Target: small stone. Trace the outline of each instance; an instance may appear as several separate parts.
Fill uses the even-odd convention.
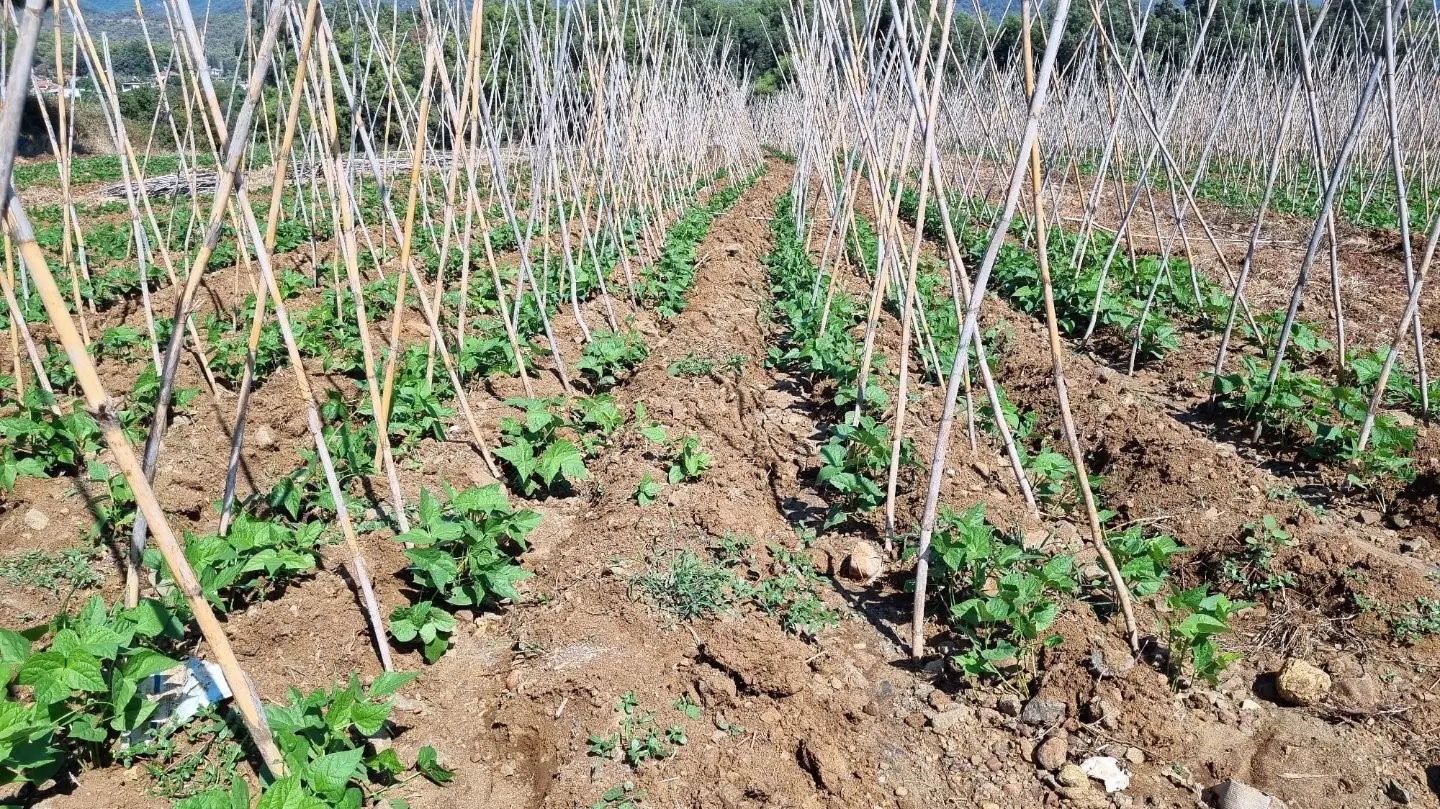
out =
[[[1370,526],[1377,525],[1382,519],[1382,515],[1379,511],[1372,509],[1362,509],[1356,516],[1356,520],[1364,525]]]
[[[1072,764],[1065,764],[1060,768],[1056,778],[1057,782],[1062,786],[1067,787],[1082,787],[1087,786],[1089,782],[1089,778],[1080,767]]]
[[[264,449],[271,449],[277,446],[277,442],[270,428],[263,424],[256,427],[252,434],[252,442],[257,448]]]
[[[879,549],[872,543],[864,539],[855,543],[842,566],[842,573],[848,578],[859,581],[870,582],[877,578],[883,571],[884,565]]]
[[[1068,741],[1064,736],[1052,736],[1037,747],[1034,753],[1034,763],[1038,768],[1048,771],[1056,771],[1066,764],[1069,750]]]
[[[1166,769],[1164,773],[1167,779],[1171,781],[1174,785],[1182,789],[1191,789],[1195,788],[1194,777],[1186,765],[1176,762]]]
[[[1385,792],[1387,798],[1396,803],[1406,805],[1411,803],[1412,797],[1409,791],[1396,779],[1391,778],[1386,781]]]
[[[1022,704],[1018,696],[1011,694],[1004,694],[999,697],[996,703],[996,710],[1003,715],[1012,717],[1017,716],[1021,713],[1022,708]]]
[[[36,531],[43,531],[49,524],[49,519],[47,515],[35,508],[31,508],[26,513],[24,517],[24,523],[27,528]]]
[[[934,714],[930,721],[937,733],[948,733],[965,726],[973,726],[976,722],[976,715],[972,708],[962,705],[953,705],[950,709]]]
[[[1388,516],[1388,521],[1391,526],[1396,529],[1405,529],[1410,527],[1412,523],[1409,517],[1401,513],[1395,513]]]
[[[1333,682],[1328,674],[1306,661],[1293,657],[1283,665],[1276,678],[1276,689],[1279,696],[1286,703],[1297,706],[1307,706],[1316,704],[1328,696]]]
[[[1040,726],[1051,726],[1057,724],[1065,718],[1068,710],[1066,703],[1056,700],[1037,697],[1026,703],[1020,714],[1021,721],[1026,724]]]
[[[1124,756],[1127,762],[1134,765],[1138,765],[1143,764],[1146,760],[1144,752],[1138,748],[1131,747],[1126,749]]]

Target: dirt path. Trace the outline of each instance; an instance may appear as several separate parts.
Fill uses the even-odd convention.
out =
[[[590,806],[611,788],[631,781],[649,806],[886,806],[959,805],[993,799],[1013,807],[1038,805],[1044,793],[1009,733],[977,723],[976,707],[958,705],[907,669],[882,605],[867,605],[871,619],[847,606],[866,602],[864,592],[819,586],[826,606],[842,613],[841,625],[806,643],[755,609],[681,626],[635,598],[630,577],[659,568],[680,547],[699,551],[725,535],[747,537],[760,568],[773,561],[766,545],[797,548],[797,536],[786,514],[806,495],[796,477],[815,452],[816,417],[791,380],[762,366],[768,339],[762,315],[768,295],[761,257],[768,249],[768,215],[788,182],[788,171],[778,166],[716,223],[699,254],[705,258],[687,309],[653,342],[653,356],[614,392],[623,409],[641,401],[672,436],[695,435],[716,462],[698,482],[666,486],[655,503],[641,507],[632,495],[644,471],[663,480],[666,465],[638,435],[592,466],[599,494],[592,500],[542,504],[545,524],[526,563],[537,575],[528,585],[534,600],[511,610],[502,621],[482,620],[476,632],[423,677],[416,695],[429,713],[398,741],[407,749],[429,742],[471,762],[448,791],[418,798],[414,805]],[[629,691],[662,727],[678,723],[689,739],[666,759],[630,766],[588,755],[587,739],[618,730],[617,701]],[[714,358],[745,355],[743,371],[693,379],[670,377],[669,364],[691,352]],[[699,717],[689,718],[671,706],[684,696],[700,705]],[[840,554],[819,548],[811,553],[828,569]]]

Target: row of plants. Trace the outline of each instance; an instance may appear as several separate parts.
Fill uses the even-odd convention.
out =
[[[1287,360],[1282,362],[1272,385],[1269,380],[1271,363],[1249,354],[1239,357],[1239,368],[1212,380],[1220,413],[1240,424],[1258,426],[1261,436],[1275,444],[1298,449],[1305,456],[1350,467],[1346,482],[1359,488],[1380,490],[1388,483],[1408,484],[1416,480],[1413,453],[1417,429],[1403,425],[1395,413],[1379,412],[1368,445],[1362,453],[1359,448],[1359,436],[1384,357],[1384,349],[1352,351],[1338,382],[1306,369],[1334,347],[1307,323],[1297,320],[1293,327]],[[1419,384],[1408,368],[1400,366],[1387,387],[1387,403],[1421,413]],[[1258,334],[1247,329],[1247,334],[1260,350],[1274,344],[1285,313],[1276,311],[1257,318]]]
[[[954,629],[952,662],[965,677],[1002,683],[1024,693],[1041,665],[1044,650],[1059,645],[1062,636],[1052,631],[1065,603],[1080,600],[1096,609],[1113,610],[1108,581],[1097,567],[1080,568],[1073,556],[1028,550],[1019,533],[1006,534],[986,519],[983,503],[960,513],[943,507],[932,540],[932,574],[941,617]],[[1245,605],[1203,588],[1167,594],[1158,629],[1169,649],[1165,670],[1177,683],[1192,675],[1212,682],[1234,656],[1220,650],[1217,637],[1227,631],[1229,615]],[[1070,514],[1080,502],[1073,462],[1050,446],[1049,438],[1038,430],[1039,414],[1017,406],[998,388],[1001,413],[995,414],[986,401],[980,414],[995,433],[998,418],[1004,418],[1039,505]],[[1165,588],[1174,555],[1184,551],[1172,537],[1137,525],[1118,526],[1114,512],[1101,511],[1108,546],[1134,599],[1154,598]],[[924,256],[917,275],[916,298],[943,364],[951,361],[958,342],[958,321],[948,282],[935,262]],[[855,217],[850,256],[872,279],[877,271],[878,242],[869,221]],[[1007,323],[986,332],[991,368],[998,364],[1009,343]],[[898,296],[887,302],[895,316],[900,316]],[[1103,480],[1092,475],[1091,486],[1098,494]],[[944,227],[936,214],[931,228]]]
[[[1336,201],[1336,213],[1339,218],[1358,227],[1398,231],[1398,196],[1392,174],[1384,174],[1378,180],[1373,172],[1354,172],[1346,181]],[[1212,164],[1193,188],[1193,197],[1251,214],[1257,213],[1264,197],[1265,167],[1256,165],[1227,165],[1222,167]],[[1318,218],[1325,190],[1325,179],[1317,175],[1310,164],[1302,164],[1282,173],[1270,195],[1269,208],[1271,212],[1313,220]],[[1407,193],[1411,222],[1429,222],[1432,202],[1437,198],[1437,189],[1413,181],[1408,184]],[[1158,191],[1171,189],[1169,174],[1159,173],[1149,177],[1149,184]],[[1098,169],[1097,159],[1084,159],[1075,164],[1082,173],[1093,176]],[[1139,181],[1139,164],[1133,161],[1121,169],[1127,182]]]
[[[1081,235],[1052,223],[1047,229],[1047,249],[1058,328],[1068,337],[1083,337],[1094,315],[1096,332],[1128,345],[1139,329],[1138,359],[1151,360],[1162,358],[1181,348],[1176,319],[1213,324],[1223,322],[1229,301],[1218,287],[1198,273],[1182,257],[1132,256],[1125,250],[1118,251],[1108,270],[1103,266],[1115,243],[1114,234],[1096,230],[1086,238],[1083,250],[1079,250]],[[1011,240],[1002,245],[992,273],[992,288],[1020,312],[1043,317],[1044,295],[1038,259],[1027,249],[1032,229],[1022,217],[1015,218],[1010,229]],[[956,195],[949,200],[953,231],[971,267],[981,263],[999,213],[981,201]],[[944,241],[944,222],[938,205],[927,205],[923,230],[928,239]],[[919,194],[910,186],[900,190],[900,214],[913,220],[918,214]],[[1152,298],[1149,311],[1145,313],[1146,301]]]
[[[942,508],[932,540],[933,591],[944,617],[955,632],[953,662],[966,677],[1000,682],[1025,694],[1043,662],[1043,651],[1061,645],[1063,638],[1052,630],[1066,603],[1081,602],[1095,609],[1112,610],[1108,580],[1098,567],[1080,568],[1069,554],[1048,555],[1027,549],[1018,531],[1006,534],[986,518],[984,503],[960,512]],[[1158,633],[1165,643],[1164,669],[1176,685],[1196,676],[1212,684],[1238,655],[1220,650],[1219,637],[1229,631],[1229,618],[1248,604],[1202,586],[1164,594],[1165,609],[1157,612]],[[1125,530],[1108,532],[1106,541],[1134,598],[1143,599],[1159,596],[1167,586],[1173,557],[1184,550],[1167,534],[1149,534],[1133,525]],[[1105,513],[1105,522],[1113,522],[1114,514]]]
[[[859,394],[858,378],[863,348],[853,332],[864,322],[864,307],[844,289],[836,288],[827,296],[828,305],[816,305],[814,291],[831,289],[829,269],[822,273],[809,253],[797,222],[793,199],[789,194],[780,197],[770,226],[774,248],[766,258],[771,294],[771,322],[777,330],[777,344],[771,347],[766,361],[773,367],[783,368],[815,389],[829,385],[829,400],[837,412],[854,404]],[[816,478],[831,503],[821,527],[828,530],[878,508],[885,500],[884,482],[889,468],[892,440],[884,412],[889,400],[884,356],[875,353],[859,419],[838,419],[829,429],[829,438],[821,450],[821,466]],[[917,465],[911,441],[902,442],[901,463],[907,466]]]
[[[656,262],[642,271],[638,293],[642,303],[655,309],[661,320],[668,320],[678,315],[686,307],[686,295],[694,280],[697,269],[699,244],[708,234],[715,219],[730,208],[764,173],[763,166],[749,176],[713,191],[706,200],[691,204],[666,233],[665,241]]]

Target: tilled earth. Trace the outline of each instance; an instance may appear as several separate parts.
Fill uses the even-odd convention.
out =
[[[1172,587],[1214,580],[1222,558],[1240,547],[1242,526],[1272,513],[1296,539],[1275,564],[1297,582],[1270,603],[1244,611],[1226,645],[1244,653],[1215,686],[1174,689],[1164,674],[1129,657],[1119,622],[1072,602],[1055,625],[1065,642],[1046,655],[1032,691],[971,686],[934,656],[912,663],[908,646],[909,562],[891,561],[873,582],[842,576],[845,558],[873,529],[821,535],[807,551],[824,577],[820,595],[842,620],[811,639],[785,632],[774,618],[753,609],[679,624],[641,599],[633,580],[685,548],[699,552],[725,536],[746,537],[759,575],[779,566],[769,546],[797,547],[797,523],[826,506],[813,481],[826,428],[837,417],[824,392],[764,365],[771,334],[764,255],[770,251],[769,216],[792,180],[788,166],[777,162],[709,232],[687,311],[663,325],[643,311],[633,313],[652,355],[612,392],[623,411],[640,403],[674,435],[695,435],[716,463],[699,481],[665,487],[655,503],[641,507],[632,496],[644,472],[662,480],[667,464],[632,430],[589,466],[592,477],[575,496],[524,503],[544,516],[524,560],[523,602],[467,618],[450,652],[432,666],[413,653],[399,656],[399,667],[421,673],[396,706],[394,744],[404,760],[431,744],[458,774],[447,788],[414,778],[385,794],[417,806],[582,807],[627,782],[653,807],[1194,807],[1201,789],[1231,777],[1300,808],[1390,807],[1402,793],[1413,805],[1440,806],[1440,641],[1396,646],[1381,619],[1355,609],[1356,594],[1396,605],[1435,591],[1435,555],[1414,540],[1434,537],[1432,473],[1431,521],[1380,519],[1370,504],[1337,500],[1322,514],[1282,495],[1310,479],[1227,437],[1176,391],[1174,366],[1125,374],[1076,349],[1065,358],[1071,401],[1104,501],[1126,521],[1144,521],[1186,545]],[[267,701],[380,670],[341,559],[335,555],[316,576],[227,620],[237,651]],[[982,438],[975,452],[958,429],[946,473],[944,502],[959,509],[984,501],[997,524],[1016,523],[1045,550],[1086,555],[1083,520],[1028,517],[999,448]],[[225,412],[202,399],[197,414],[172,428],[162,458],[158,491],[179,526],[210,531],[223,473]],[[4,553],[77,546],[91,520],[74,480],[24,481],[0,503]],[[996,378],[1014,401],[1040,413],[1039,432],[1060,439],[1043,325],[990,300],[986,325],[1009,323]],[[252,407],[244,489],[262,489],[293,468],[306,438],[287,370],[262,386]],[[627,692],[663,726],[680,725],[688,742],[636,768],[591,754],[589,738],[615,733]],[[494,482],[467,443],[427,441],[402,462],[401,485],[410,503],[425,489]],[[142,770],[115,767],[82,773],[74,786],[43,800],[48,807],[164,807]],[[1292,708],[1276,698],[1273,673],[1294,657],[1327,671],[1333,686],[1316,705]],[[379,532],[361,538],[384,608],[406,601],[400,545]],[[8,586],[0,597],[0,625],[29,627],[59,606],[49,592]],[[1112,755],[1133,775],[1129,787],[1112,795],[1061,766]],[[940,409],[940,391],[924,385],[912,407],[914,438],[927,462]],[[691,352],[716,359],[744,354],[744,368],[696,378],[671,377],[668,366]],[[506,379],[472,393],[479,420],[492,429],[519,383]],[[923,478],[902,477],[902,526],[918,516]],[[1208,342],[1187,334],[1183,374],[1203,364]],[[107,380],[123,390],[140,366],[102,367]],[[1163,618],[1153,600],[1138,609],[1142,632],[1153,632]],[[105,558],[106,595],[118,593],[119,566]],[[576,355],[573,323],[557,328]],[[879,348],[894,357],[899,337],[890,333]],[[686,697],[700,708],[689,716],[672,705]],[[556,380],[543,378],[537,392],[559,392]]]

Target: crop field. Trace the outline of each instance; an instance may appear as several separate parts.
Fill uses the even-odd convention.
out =
[[[472,3],[272,0],[214,12],[173,0],[105,16],[85,3],[12,4],[1,51],[0,177],[7,178],[0,292],[0,806],[212,809],[826,807],[1338,809],[1440,805],[1440,307],[1426,282],[1440,238],[1440,12],[1403,1],[1018,2],[1010,7],[886,0],[479,0]]]

